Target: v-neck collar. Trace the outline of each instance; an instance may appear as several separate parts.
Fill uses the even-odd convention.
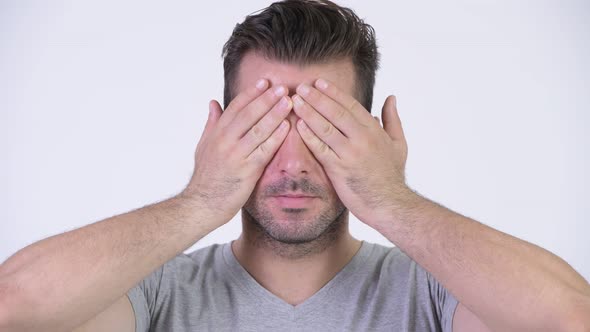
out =
[[[363,264],[374,249],[374,244],[369,243],[362,241],[361,246],[357,252],[353,257],[333,278],[314,294],[303,302],[295,306],[291,305],[272,293],[257,282],[240,264],[233,253],[231,246],[231,242],[223,244],[222,250],[225,263],[231,272],[235,280],[246,290],[259,299],[262,299],[270,304],[276,309],[292,314],[304,314],[312,310],[319,305],[325,305],[323,299],[338,288],[347,288],[347,281],[352,280],[352,276],[356,271]]]

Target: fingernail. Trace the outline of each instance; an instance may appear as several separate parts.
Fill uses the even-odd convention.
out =
[[[267,81],[264,79],[259,79],[256,83],[256,88],[260,90],[262,90],[266,88]]]
[[[294,95],[292,98],[295,104],[295,105],[300,106],[304,105],[303,104],[303,101],[301,97],[298,95]]]
[[[329,86],[328,85],[327,81],[326,81],[322,79],[318,79],[316,82],[316,87],[318,87],[320,89],[325,89]]]
[[[298,127],[303,130],[306,130],[307,128],[307,126],[302,119],[299,119],[297,122]]]
[[[283,108],[288,108],[290,106],[290,102],[286,96],[283,96],[280,101],[280,105],[279,106]]]
[[[307,96],[309,93],[310,89],[308,85],[306,84],[302,84],[299,86],[298,93],[301,94],[303,96]]]
[[[279,128],[279,130],[283,131],[283,130],[287,129],[288,125],[288,122],[285,120],[283,120],[280,125]]]
[[[279,86],[274,89],[274,92],[277,97],[278,96],[283,96],[285,94],[286,90],[283,86]]]

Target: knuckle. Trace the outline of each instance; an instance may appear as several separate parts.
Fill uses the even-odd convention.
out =
[[[251,166],[257,168],[261,167],[264,163],[263,164],[263,159],[261,158],[260,153],[254,152],[250,158]]]
[[[267,155],[268,151],[268,147],[266,142],[262,144],[259,147],[259,154],[263,155]]]
[[[264,135],[263,130],[259,124],[257,124],[253,126],[250,131],[251,138],[256,141],[259,141],[263,139],[264,137]]]
[[[259,149],[261,154],[265,156],[272,154],[274,149],[277,144],[279,139],[274,135],[272,135],[269,137],[263,142],[259,145]]]
[[[322,154],[327,152],[328,148],[327,144],[323,143],[325,142],[319,141],[318,142],[318,151]]]
[[[344,118],[347,112],[344,108],[338,107],[336,111],[335,112],[335,117],[336,119],[340,119]]]
[[[353,99],[352,103],[351,103],[350,107],[347,108],[351,111],[352,111],[356,109],[358,107],[359,103],[356,99]]]
[[[251,161],[257,166],[265,166],[266,164],[266,158],[269,154],[269,148],[267,144],[261,144],[252,155]]]
[[[328,137],[326,136],[331,136],[334,132],[334,126],[328,122],[324,124],[321,131],[323,136]]]

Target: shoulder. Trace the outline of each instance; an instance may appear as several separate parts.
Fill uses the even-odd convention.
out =
[[[217,259],[221,259],[223,255],[223,251],[225,246],[230,245],[227,243],[223,244],[215,244],[205,247],[198,249],[187,254],[182,254],[176,257],[183,259],[187,259],[195,263],[202,264],[206,264],[216,260]]]
[[[230,281],[227,264],[224,260],[223,250],[227,244],[215,244],[210,246],[198,249],[187,254],[183,253],[179,254],[165,263],[157,269],[150,275],[140,282],[139,288],[147,294],[146,297],[151,298],[155,301],[156,298],[165,299],[175,294],[175,296],[180,294],[175,290],[187,288],[194,288],[199,286],[208,285],[208,287],[213,287]]]
[[[394,246],[389,246],[373,243],[365,243],[371,248],[368,257],[368,265],[384,273],[397,273],[395,274],[415,272],[418,271],[423,272],[422,268],[399,248]]]
[[[372,247],[364,265],[364,272],[372,281],[377,283],[382,287],[389,289],[402,290],[409,292],[414,292],[423,293],[424,296],[431,295],[434,286],[439,285],[433,276],[406,254],[399,247],[368,243],[368,246]]]
[[[223,253],[224,247],[228,244],[215,244],[198,249],[189,253],[181,253],[165,263],[161,268],[162,277],[165,279],[170,278],[177,279],[193,279],[197,277],[203,277],[216,271],[224,268]]]
[[[169,323],[172,316],[188,317],[194,321],[194,315],[208,312],[208,305],[224,297],[220,294],[228,293],[226,289],[231,285],[231,273],[227,273],[228,265],[224,259],[223,250],[227,250],[227,244],[217,244],[198,249],[188,254],[182,253],[174,257],[161,266],[129,291],[128,295],[136,315],[136,323],[139,331],[144,326],[146,331],[151,325],[153,330],[170,330]],[[215,288],[215,292],[210,291]]]

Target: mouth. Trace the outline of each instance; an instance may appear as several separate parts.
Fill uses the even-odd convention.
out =
[[[289,208],[304,208],[309,206],[317,197],[298,194],[289,194],[285,195],[271,196],[273,202],[282,207]]]
[[[274,197],[279,197],[296,198],[312,198],[316,196],[303,195],[299,194],[286,194],[284,195],[278,195]]]

